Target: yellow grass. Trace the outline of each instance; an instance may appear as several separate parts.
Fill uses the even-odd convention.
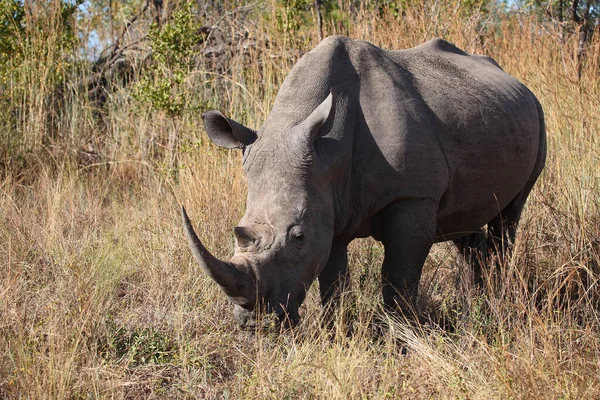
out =
[[[32,93],[47,90],[44,65],[31,62],[25,89],[14,91],[15,100],[27,104],[19,128],[37,151],[23,164],[8,164],[0,181],[0,398],[315,398],[342,399],[359,398],[580,399],[600,397],[600,336],[598,275],[600,259],[600,83],[600,36],[592,44],[580,83],[573,57],[574,39],[561,44],[558,35],[529,17],[505,17],[483,30],[484,16],[463,17],[451,7],[443,9],[410,10],[402,19],[366,10],[356,18],[346,14],[341,24],[325,24],[326,32],[346,34],[389,48],[407,48],[439,35],[469,52],[491,55],[510,73],[522,80],[539,98],[545,110],[549,142],[547,166],[528,203],[518,235],[514,257],[503,265],[502,284],[483,294],[457,283],[465,268],[450,245],[437,245],[428,260],[421,288],[421,311],[428,322],[414,326],[389,319],[380,307],[379,271],[383,247],[371,240],[358,240],[351,247],[352,290],[343,298],[343,309],[333,329],[322,329],[317,284],[312,287],[303,308],[303,322],[294,330],[279,333],[239,331],[234,324],[228,300],[192,259],[179,224],[178,204],[186,204],[204,242],[217,256],[228,257],[233,249],[231,230],[244,211],[245,186],[239,153],[220,150],[209,143],[197,114],[174,120],[144,108],[125,87],[111,94],[101,131],[83,94],[76,90],[67,97],[64,115],[57,116],[60,136],[43,145],[48,105],[34,102]],[[273,19],[263,19],[249,28],[258,45],[247,55],[237,54],[226,73],[200,69],[190,76],[188,94],[256,128],[266,118],[278,87],[296,59],[318,42],[315,26],[306,26],[293,36],[279,38]],[[166,167],[165,142],[174,127],[180,131],[179,169],[176,181]],[[90,164],[78,162],[74,152],[90,142],[102,157]],[[235,25],[234,13],[220,22],[226,26]],[[274,39],[267,45],[262,39],[265,33]]]

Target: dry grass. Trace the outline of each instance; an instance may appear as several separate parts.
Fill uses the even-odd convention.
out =
[[[410,47],[434,36],[442,36],[470,52],[489,54],[532,89],[545,109],[549,140],[548,167],[531,196],[522,222],[514,257],[503,266],[502,284],[485,294],[457,286],[463,268],[450,245],[438,245],[428,260],[422,286],[423,313],[431,321],[415,326],[389,319],[380,309],[379,276],[383,248],[372,240],[358,240],[351,247],[352,286],[333,331],[322,329],[316,287],[308,293],[301,326],[281,334],[240,332],[233,324],[227,299],[193,261],[181,231],[177,203],[187,205],[204,241],[219,256],[229,256],[232,245],[231,229],[244,211],[245,187],[238,153],[223,151],[208,143],[197,114],[175,121],[144,109],[124,87],[110,97],[104,122],[107,134],[99,135],[88,102],[74,90],[60,119],[63,155],[92,142],[104,158],[86,167],[72,157],[42,156],[28,163],[26,171],[7,168],[0,187],[0,398],[332,398],[402,398],[600,398],[600,335],[598,278],[600,258],[600,155],[598,144],[600,97],[600,36],[592,45],[582,80],[577,83],[572,41],[562,44],[532,18],[505,17],[483,30],[481,17],[461,18],[452,9],[414,10],[401,19],[365,11],[358,20],[325,27],[329,33],[342,33],[390,48]],[[189,96],[196,96],[256,128],[265,118],[279,86],[298,54],[289,50],[298,46],[302,52],[316,44],[316,29],[310,26],[293,37],[258,47],[234,60],[225,76],[199,69],[189,81]],[[23,113],[21,130],[40,147],[48,105],[28,101],[30,94],[44,89],[44,71],[30,72],[31,87],[13,94],[34,109]],[[178,182],[174,184],[161,159],[162,144],[176,122],[181,136]],[[276,38],[274,23],[256,22],[249,35],[259,38],[264,31]]]

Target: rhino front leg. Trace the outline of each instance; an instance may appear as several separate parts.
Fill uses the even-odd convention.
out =
[[[349,243],[348,239],[334,238],[328,261],[325,267],[320,274],[318,278],[322,305],[329,308],[334,311],[339,301],[339,297],[349,284],[348,267],[347,247]]]
[[[385,308],[391,312],[402,311],[407,317],[414,313],[418,291],[418,286],[423,266],[434,240],[435,235],[437,204],[429,199],[411,199],[397,201],[386,207],[381,214],[382,232],[382,239],[385,249],[385,254],[382,271],[383,296]]]

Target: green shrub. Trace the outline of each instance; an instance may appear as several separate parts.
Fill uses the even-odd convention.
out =
[[[144,71],[134,93],[137,98],[148,104],[153,108],[164,112],[171,117],[181,116],[188,109],[190,105],[186,98],[185,82],[194,66],[194,58],[198,45],[203,40],[199,32],[201,25],[197,20],[193,2],[188,1],[178,10],[174,14],[171,20],[163,26],[158,26],[155,22],[151,27],[148,36],[152,53],[152,60],[150,64]]]

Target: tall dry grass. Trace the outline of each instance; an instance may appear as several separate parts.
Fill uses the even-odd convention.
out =
[[[287,332],[239,332],[232,321],[228,300],[193,261],[180,229],[178,203],[187,205],[207,246],[223,258],[231,254],[231,229],[244,211],[245,185],[238,154],[217,149],[206,138],[198,115],[185,115],[178,121],[181,139],[177,183],[165,169],[164,143],[174,125],[170,118],[144,108],[125,87],[110,94],[101,132],[83,92],[71,91],[56,125],[67,139],[63,153],[75,153],[81,144],[92,143],[102,157],[92,163],[80,163],[76,157],[45,156],[21,169],[7,168],[0,184],[0,392],[2,398],[347,398],[596,398],[600,396],[598,282],[600,255],[600,176],[598,164],[600,37],[591,46],[581,82],[572,56],[575,40],[560,43],[556,34],[530,17],[504,16],[497,20],[483,16],[464,17],[456,8],[411,9],[402,17],[366,10],[355,18],[348,12],[339,24],[325,24],[326,31],[368,40],[387,48],[407,48],[439,35],[468,51],[492,55],[507,71],[522,80],[540,99],[546,115],[549,144],[547,168],[530,198],[520,228],[514,256],[503,265],[501,285],[482,293],[460,284],[465,268],[450,245],[437,245],[428,259],[421,287],[423,323],[416,326],[389,319],[380,308],[379,270],[383,248],[373,240],[357,240],[349,249],[353,288],[343,299],[343,307],[333,329],[322,329],[316,287],[309,290],[301,326]],[[257,46],[233,58],[226,73],[200,68],[190,75],[188,93],[256,128],[267,115],[279,85],[299,55],[316,44],[317,31],[310,25],[281,41],[272,17],[249,24],[250,36],[257,38]],[[34,52],[26,91],[15,93],[15,100],[28,105],[18,125],[24,136],[40,143],[45,136],[47,104],[31,101],[28,93],[42,90],[49,63],[34,63]],[[237,24],[234,12],[219,20],[224,28]],[[279,40],[263,42],[264,33]]]

